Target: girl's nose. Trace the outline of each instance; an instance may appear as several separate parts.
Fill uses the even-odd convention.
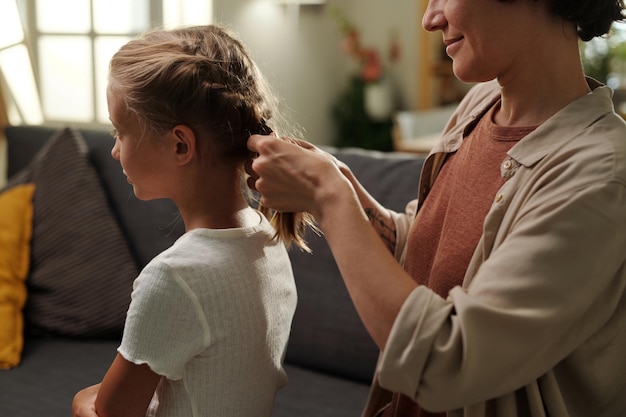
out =
[[[422,23],[423,28],[427,31],[431,32],[442,29],[446,26],[447,22],[443,11],[446,0],[429,0],[428,3],[427,8],[423,16]]]
[[[113,159],[118,160],[119,160],[119,153],[118,140],[116,139],[113,147],[111,150],[111,155]]]

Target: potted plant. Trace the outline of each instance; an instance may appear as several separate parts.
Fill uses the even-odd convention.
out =
[[[391,133],[392,123],[391,118],[395,109],[396,99],[391,81],[386,72],[386,68],[380,53],[376,48],[363,45],[361,41],[360,31],[345,15],[339,8],[333,7],[331,12],[342,34],[341,45],[342,51],[357,64],[355,73],[351,76],[347,87],[338,97],[332,108],[332,115],[337,127],[338,133],[337,146],[344,147],[350,146],[387,151],[392,150],[392,138]],[[400,59],[400,49],[396,34],[392,32],[388,54],[388,59],[390,66]]]

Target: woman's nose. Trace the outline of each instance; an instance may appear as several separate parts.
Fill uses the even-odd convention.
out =
[[[422,23],[423,28],[427,31],[431,32],[442,29],[446,26],[447,22],[443,11],[445,2],[447,0],[429,0],[426,10],[423,16]]]

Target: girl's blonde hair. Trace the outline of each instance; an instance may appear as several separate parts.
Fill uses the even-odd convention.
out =
[[[202,137],[211,138],[211,147],[223,158],[234,159],[242,164],[253,156],[247,147],[247,140],[251,134],[265,134],[285,126],[278,112],[278,100],[242,43],[225,29],[214,25],[166,30],[156,30],[148,32],[124,45],[113,57],[110,64],[110,80],[123,97],[127,110],[135,115],[148,131],[158,135],[180,124],[187,125]],[[303,249],[309,251],[303,236],[308,225],[315,228],[312,216],[307,213],[282,213],[273,211],[259,203],[259,209],[271,222],[276,230],[276,236],[289,246],[293,242]]]

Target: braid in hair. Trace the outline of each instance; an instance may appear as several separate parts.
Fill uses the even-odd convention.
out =
[[[111,61],[110,78],[124,94],[127,108],[154,133],[161,133],[179,124],[185,124],[201,135],[210,139],[209,146],[223,158],[233,159],[241,162],[241,175],[244,176],[243,163],[253,156],[246,146],[250,134],[268,134],[283,124],[278,111],[278,101],[242,43],[224,29],[214,25],[176,29],[170,31],[158,30],[149,32],[128,43],[117,52]],[[288,246],[292,243],[309,252],[304,237],[307,227],[317,230],[311,214],[305,213],[287,213],[275,212],[259,203],[258,210],[268,218],[276,230],[276,236]]]

